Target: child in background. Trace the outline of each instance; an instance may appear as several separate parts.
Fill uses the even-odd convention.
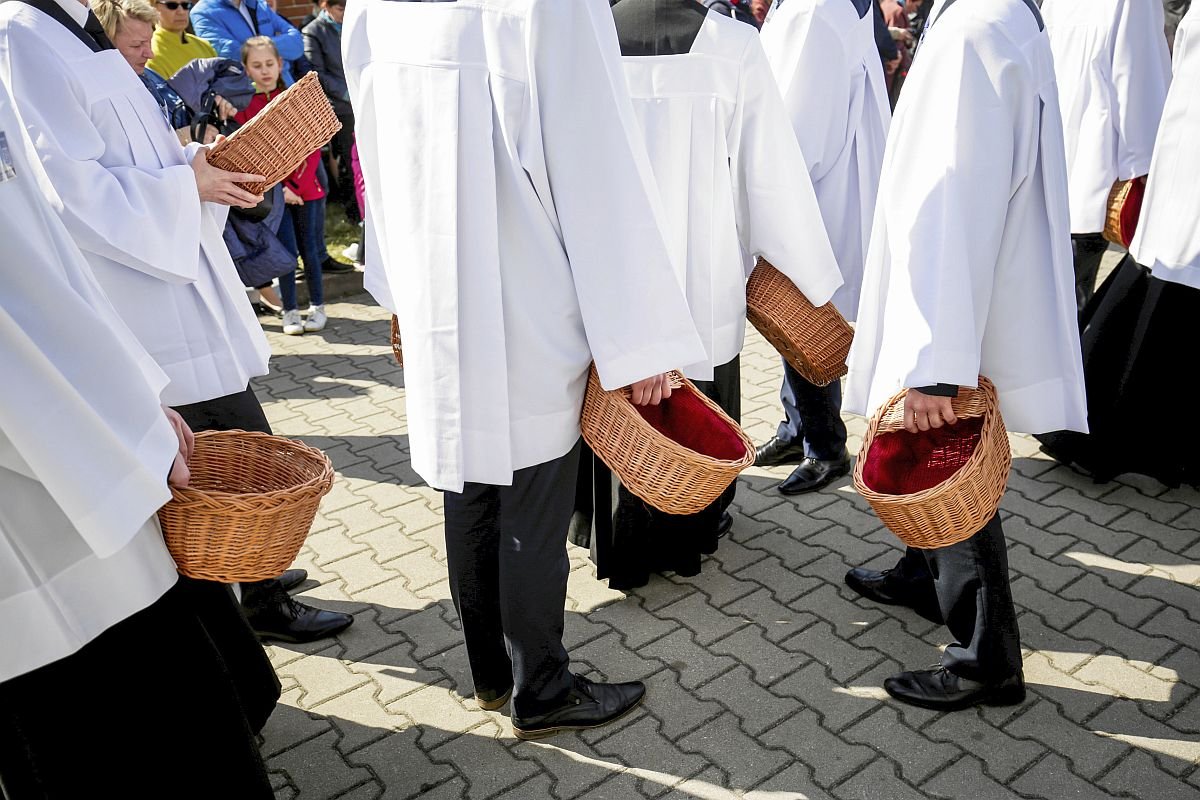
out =
[[[323,330],[327,320],[323,305],[322,266],[326,253],[324,225],[325,213],[325,191],[318,178],[321,153],[317,150],[310,154],[300,167],[283,181],[284,196],[289,212],[279,232],[280,239],[286,244],[294,238],[305,267],[305,275],[310,295],[309,315],[302,321],[297,305],[294,271],[280,277],[279,282],[283,305],[283,332],[292,336]],[[281,61],[274,43],[268,36],[256,36],[246,40],[241,51],[242,60],[257,92],[247,108],[234,117],[238,123],[245,124],[284,89],[280,79]],[[289,222],[295,235],[289,238]]]

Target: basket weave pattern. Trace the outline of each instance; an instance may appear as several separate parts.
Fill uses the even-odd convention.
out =
[[[393,315],[391,321],[391,326],[390,341],[395,359],[400,367],[404,368],[404,361],[401,337],[397,316]]]
[[[866,485],[863,474],[871,448],[878,435],[904,430],[904,391],[897,394],[881,407],[870,421],[853,473],[854,487],[868,501],[883,523],[907,545],[923,549],[936,549],[964,541],[979,531],[995,514],[1005,490],[1011,465],[1011,451],[999,409],[995,387],[987,378],[980,376],[978,389],[962,389],[951,404],[959,420],[984,417],[979,444],[964,465],[948,479],[930,488],[909,494],[892,495],[876,492]]]
[[[181,574],[189,577],[226,583],[255,581],[276,577],[291,565],[309,532],[321,498],[330,490],[334,479],[333,467],[323,452],[298,442],[257,432],[233,431],[197,433],[189,466],[192,477],[188,488],[172,490],[172,499],[158,512],[164,538]]]
[[[1144,192],[1141,177],[1128,180],[1115,182],[1110,192],[1107,203],[1106,223],[1102,234],[1105,239],[1124,247],[1128,247],[1134,235]]]
[[[747,283],[747,317],[755,327],[805,379],[817,386],[825,386],[847,373],[846,361],[854,332],[831,302],[815,308],[789,279],[765,260],[760,259]]]
[[[733,431],[744,447],[744,456],[736,460],[725,460],[702,454],[683,446],[657,431],[635,410],[626,390],[607,391],[603,389],[594,366],[590,369],[581,420],[582,435],[591,448],[633,494],[660,511],[677,515],[698,513],[716,500],[741,471],[753,464],[755,448],[737,424],[679,373],[671,373],[672,390],[693,393]]]
[[[291,173],[312,153],[329,142],[342,127],[314,72],[309,72],[274,99],[244,126],[212,148],[207,157],[209,163],[223,170],[264,176],[264,182],[240,184],[245,190],[261,195]]]

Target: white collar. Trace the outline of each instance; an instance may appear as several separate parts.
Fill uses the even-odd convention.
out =
[[[53,0],[82,28],[86,22],[89,11],[89,7],[75,0]]]

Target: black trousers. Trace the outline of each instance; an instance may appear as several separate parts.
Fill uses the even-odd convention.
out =
[[[820,460],[835,460],[845,454],[847,441],[847,430],[841,418],[841,383],[835,380],[825,387],[817,387],[802,376],[784,359],[784,379],[779,396],[785,412],[785,418],[778,426],[776,437],[783,442],[803,441],[805,456]]]
[[[931,550],[908,548],[896,568],[898,577],[910,584],[910,596],[918,597],[932,588],[936,593],[942,616],[954,640],[943,653],[942,664],[949,671],[964,678],[989,682],[1007,679],[1021,670],[1020,636],[1009,582],[1006,543],[998,513],[983,529],[967,540],[948,547]]]
[[[525,717],[541,714],[560,703],[573,685],[568,656],[562,642],[569,561],[566,550],[566,535],[573,504],[580,449],[579,442],[562,458],[514,472],[512,486],[467,483],[462,493],[445,492],[445,528],[451,593],[462,627],[475,690],[501,692],[513,685],[512,707],[514,716]]]
[[[255,731],[260,731],[280,698],[280,683],[264,651],[228,585],[182,577],[181,582],[197,613],[228,663],[244,707]],[[243,391],[206,401],[174,407],[195,432],[238,429],[268,433],[272,432],[262,407],[252,389],[248,388]],[[276,578],[242,585],[242,605],[253,607],[267,604],[283,590]]]
[[[229,665],[196,614],[184,587],[177,585],[152,605],[117,624],[72,655],[0,685],[0,795],[8,800],[75,800],[98,797],[156,800],[163,798],[273,798],[273,794],[250,726],[239,705]]]
[[[1088,234],[1072,234],[1076,295],[1078,309],[1081,313],[1094,294],[1100,264],[1109,244],[1100,233],[1090,233]]]

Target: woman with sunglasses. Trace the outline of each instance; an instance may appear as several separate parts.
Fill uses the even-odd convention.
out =
[[[188,32],[190,22],[189,13],[193,3],[188,0],[156,0],[155,5],[158,16],[158,22],[152,41],[153,57],[146,65],[163,78],[171,78],[178,70],[196,58],[217,58],[217,52],[209,42]]]

